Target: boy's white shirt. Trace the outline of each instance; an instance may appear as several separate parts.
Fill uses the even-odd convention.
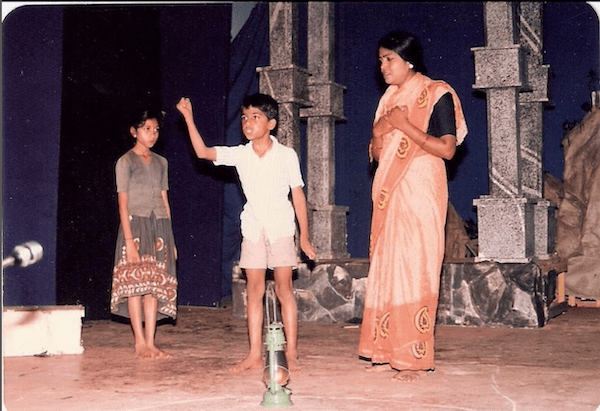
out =
[[[213,163],[217,165],[235,166],[239,176],[246,201],[240,217],[241,223],[242,236],[253,241],[258,240],[261,231],[264,227],[268,240],[272,243],[282,237],[293,236],[296,231],[296,224],[294,208],[289,198],[291,189],[304,186],[297,154],[294,149],[280,144],[275,137],[270,135],[273,145],[261,158],[253,150],[251,142],[233,147],[223,146],[216,146],[216,159]]]

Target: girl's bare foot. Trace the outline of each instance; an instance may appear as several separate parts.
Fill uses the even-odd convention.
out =
[[[405,383],[413,382],[427,377],[427,371],[420,370],[416,371],[410,370],[404,370],[402,371],[398,371],[392,378],[393,381],[397,381]]]
[[[172,358],[172,355],[165,352],[161,350],[154,346],[155,347],[151,347],[150,349],[153,355],[153,358],[160,359],[168,359]]]
[[[152,351],[144,344],[140,344],[135,346],[135,350],[136,358],[141,359],[150,359],[154,358],[154,355]]]
[[[228,370],[232,373],[238,373],[242,371],[249,370],[255,370],[264,368],[264,364],[262,356],[248,356],[247,358],[237,365]]]

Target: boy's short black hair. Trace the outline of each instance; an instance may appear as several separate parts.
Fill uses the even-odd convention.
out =
[[[242,102],[241,111],[250,107],[251,106],[257,108],[265,114],[269,120],[274,119],[278,122],[278,113],[279,113],[277,101],[269,95],[258,93],[256,93],[245,97]]]

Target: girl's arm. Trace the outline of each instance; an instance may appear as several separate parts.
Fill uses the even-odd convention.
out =
[[[291,190],[292,200],[297,220],[299,225],[300,235],[300,246],[303,252],[312,260],[316,258],[316,253],[309,239],[308,221],[307,210],[307,204],[303,189],[300,185]]]
[[[212,161],[216,161],[216,150],[211,147],[207,147],[201,135],[196,126],[194,121],[191,102],[189,98],[184,98],[182,97],[176,105],[176,107],[182,114],[185,120],[193,147],[198,158]]]
[[[169,220],[172,220],[171,215],[171,211],[169,202],[168,198],[168,194],[167,190],[161,190],[162,198],[166,211]],[[176,246],[174,244],[174,258],[177,259],[178,257]]]
[[[447,160],[452,159],[456,151],[456,137],[450,134],[444,135],[439,138],[432,137],[415,126],[408,120],[408,108],[405,106],[397,106],[392,109],[385,117],[390,124],[404,133],[419,146],[429,153]]]
[[[171,219],[171,211],[168,198],[168,194],[167,190],[162,190],[161,192],[162,198],[164,205],[168,218]]]
[[[140,258],[138,250],[133,238],[129,216],[128,207],[128,192],[118,192],[118,206],[121,225],[125,241],[126,249],[126,256],[127,262],[132,263],[140,262]]]

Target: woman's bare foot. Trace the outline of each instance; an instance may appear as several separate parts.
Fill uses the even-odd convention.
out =
[[[264,368],[264,362],[262,356],[248,356],[247,358],[237,365],[229,369],[229,372],[234,373],[238,373],[242,371],[249,370],[255,370]]]
[[[404,370],[402,371],[398,371],[392,378],[391,380],[406,383],[413,382],[427,377],[427,371],[420,370],[416,371],[410,370]]]
[[[369,373],[376,373],[388,371],[393,371],[394,369],[388,363],[385,363],[381,364],[373,364],[365,367],[365,371]]]

